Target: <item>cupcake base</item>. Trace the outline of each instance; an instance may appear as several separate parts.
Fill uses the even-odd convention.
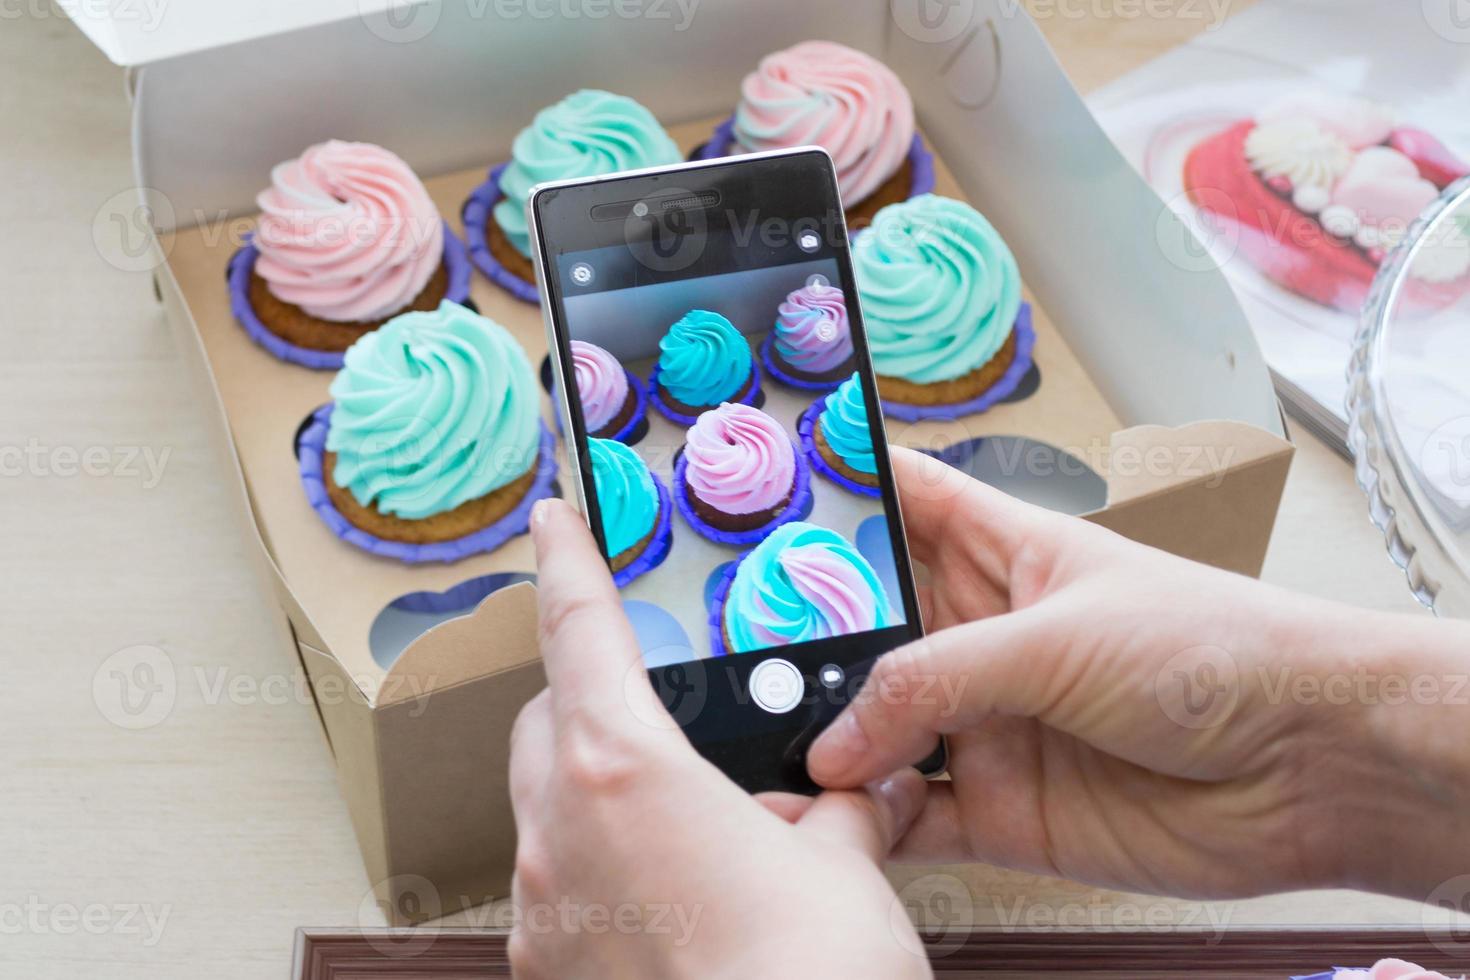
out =
[[[809,469],[805,458],[797,452],[793,486],[790,496],[776,511],[753,515],[724,515],[696,498],[686,482],[687,460],[681,453],[675,464],[672,490],[675,503],[686,522],[700,535],[719,544],[732,545],[757,544],[781,525],[803,518],[810,511],[812,504]],[[755,525],[741,518],[758,516],[766,519]],[[711,521],[721,518],[732,526],[718,526]]]
[[[503,196],[500,187],[500,178],[509,165],[507,161],[490,169],[487,179],[473,190],[462,207],[461,216],[469,251],[470,260],[486,277],[518,299],[531,304],[539,304],[539,295],[534,276],[534,264],[508,241],[493,218],[493,209]]]
[[[883,411],[888,416],[910,422],[926,419],[952,419],[983,412],[1014,392],[1032,366],[1035,338],[1030,304],[1022,302],[1011,334],[1001,349],[990,361],[966,375],[953,381],[930,385],[919,384],[878,374],[877,381]]]
[[[553,485],[556,473],[554,436],[543,422],[536,464],[522,479],[443,514],[417,521],[408,521],[362,507],[349,493],[337,487],[330,474],[334,455],[324,449],[332,410],[330,403],[315,412],[297,442],[298,465],[308,501],[331,531],[350,544],[380,556],[410,563],[452,562],[477,553],[493,551],[512,538],[528,531],[531,507],[537,500],[554,495]],[[461,512],[473,508],[476,518],[490,522],[474,528]],[[461,535],[444,538],[439,535],[467,528]],[[351,502],[346,512],[338,506],[343,499]],[[415,525],[419,529],[408,533],[400,525]],[[416,537],[411,541],[393,535],[411,534]],[[372,527],[359,526],[353,517]],[[512,488],[522,487],[517,498]],[[373,518],[389,523],[374,523]]]
[[[646,416],[647,402],[647,394],[641,381],[625,368],[628,384],[628,394],[624,406],[610,422],[599,430],[590,433],[590,437],[610,439],[631,444],[633,436]]]
[[[805,410],[798,421],[798,435],[803,453],[813,469],[842,488],[864,496],[879,497],[881,493],[877,475],[863,473],[846,465],[828,445],[821,431],[820,416],[826,407],[827,397],[823,395]]]
[[[866,198],[844,208],[849,232],[855,231],[871,223],[872,218],[881,207],[933,191],[935,186],[935,171],[933,157],[916,130],[905,161],[897,172]],[[739,154],[733,134],[735,119],[733,115],[715,128],[709,140],[695,151],[692,157],[697,160],[706,160]]]
[[[790,387],[811,391],[832,391],[854,372],[856,358],[850,358],[837,368],[820,374],[810,374],[792,366],[783,360],[775,346],[775,332],[770,332],[760,346],[760,357],[767,372],[778,381]]]
[[[342,368],[345,349],[392,318],[344,323],[322,320],[274,296],[254,268],[260,253],[248,237],[245,245],[232,256],[226,269],[232,314],[252,340],[282,360],[319,370],[336,370]],[[465,247],[445,223],[443,261],[419,295],[398,313],[434,310],[444,298],[462,305],[470,296],[470,266]]]
[[[656,363],[647,385],[648,397],[660,414],[678,425],[691,426],[703,412],[716,408],[718,404],[702,406],[692,406],[678,400],[663,389],[659,381],[660,368]],[[762,404],[761,377],[759,370],[752,361],[751,377],[744,387],[732,398],[724,400],[757,407]]]
[[[659,509],[654,528],[648,535],[634,546],[609,559],[614,582],[619,589],[625,587],[637,578],[661,565],[668,555],[671,547],[673,507],[669,490],[657,476],[652,476],[659,497]]]
[[[534,482],[538,467],[534,464],[523,474],[511,482],[485,495],[465,502],[450,510],[420,519],[408,519],[381,512],[375,507],[361,505],[349,490],[338,485],[331,477],[336,465],[336,454],[329,451],[323,454],[322,466],[327,493],[333,505],[353,525],[381,539],[412,544],[428,544],[458,539],[499,521],[523,498]]]

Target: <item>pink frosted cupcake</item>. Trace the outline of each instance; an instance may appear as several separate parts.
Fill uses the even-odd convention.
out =
[[[762,346],[762,358],[771,374],[788,385],[809,390],[832,390],[853,372],[854,354],[844,296],[840,288],[828,285],[811,284],[790,292],[780,307],[774,327]]]
[[[611,353],[594,344],[573,340],[571,344],[576,392],[581,405],[585,425],[591,437],[629,442],[646,416],[646,404],[642,384]]]
[[[676,462],[674,478],[676,502],[685,518],[698,533],[719,543],[738,544],[760,540],[777,526],[800,518],[811,505],[809,470],[792,439],[773,417],[751,406],[727,402],[701,415],[688,431],[684,449]]]
[[[1327,972],[1294,978],[1294,980],[1452,980],[1449,976],[1438,972],[1427,970],[1415,964],[1399,959],[1383,959],[1368,969],[1356,969],[1338,968]]]
[[[340,368],[343,354],[355,341],[402,312],[436,310],[444,299],[462,304],[468,297],[470,268],[462,246],[447,228],[423,184],[403,160],[380,146],[332,140],[307,148],[300,157],[275,166],[270,185],[256,198],[262,214],[251,240],[231,261],[229,275],[233,312],[252,338],[279,357],[316,368]]]
[[[885,64],[860,51],[828,41],[807,41],[766,56],[743,81],[736,115],[720,127],[696,156],[704,158],[817,144],[831,153],[838,175],[839,187],[849,229],[864,227],[881,207],[934,189],[933,161],[916,132],[912,100],[901,80]]]

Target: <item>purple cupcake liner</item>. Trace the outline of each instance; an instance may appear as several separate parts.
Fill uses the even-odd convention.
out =
[[[701,519],[694,511],[685,479],[688,462],[686,454],[681,454],[676,462],[673,478],[673,492],[676,505],[687,523],[700,535],[719,544],[732,545],[745,545],[758,543],[780,526],[800,518],[808,509],[812,501],[809,470],[806,460],[793,444],[795,456],[795,483],[789,503],[770,521],[758,528],[746,531],[727,531],[713,527]]]
[[[820,381],[800,378],[781,366],[774,349],[775,335],[773,330],[760,345],[760,357],[767,372],[778,381],[790,387],[808,391],[827,392],[834,391],[846,377],[831,381]]]
[[[798,422],[798,433],[802,450],[812,467],[828,479],[845,489],[864,496],[877,497],[881,496],[881,488],[868,486],[852,480],[834,469],[822,455],[815,442],[815,427],[820,414],[825,408],[828,396],[824,395],[818,399],[804,411]]]
[[[932,192],[935,186],[935,170],[933,157],[919,134],[916,130],[907,156],[911,169],[911,179],[908,197],[913,197]],[[733,115],[716,127],[709,140],[694,153],[693,160],[707,160],[732,155],[730,151],[735,142],[733,132],[735,119]]]
[[[635,375],[625,368],[629,386],[635,397],[635,410],[623,427],[607,438],[628,444],[628,440],[646,416],[648,397],[645,384]],[[560,412],[555,415],[558,433],[564,435]],[[553,398],[557,397],[553,391]]]
[[[245,244],[230,258],[227,268],[227,277],[231,309],[236,320],[256,343],[281,360],[317,370],[339,370],[344,364],[344,352],[316,350],[295,345],[277,335],[257,316],[249,299],[249,281],[260,251],[254,246],[252,233],[246,236]],[[462,305],[470,296],[470,264],[464,245],[445,221],[443,259],[448,275],[446,299]]]
[[[723,633],[723,609],[740,563],[747,557],[750,552],[746,552],[730,563],[716,588],[711,600],[708,622],[710,630],[711,653],[713,657],[722,657],[729,654],[724,642]]]
[[[661,565],[668,555],[671,549],[673,507],[668,489],[656,475],[650,474],[656,488],[659,500],[659,511],[652,539],[641,554],[624,568],[613,573],[613,581],[619,589],[625,587],[637,578]]]
[[[518,299],[531,304],[539,304],[539,293],[536,285],[509,271],[492,255],[487,238],[487,223],[492,217],[492,210],[501,198],[500,178],[509,165],[508,161],[492,167],[485,182],[475,188],[462,206],[461,216],[471,261],[486,277]]]
[[[1036,337],[1034,332],[1030,303],[1022,302],[1014,326],[1016,345],[1014,357],[1004,374],[988,389],[969,401],[946,405],[911,405],[885,400],[880,403],[885,414],[902,421],[915,422],[927,419],[951,420],[984,412],[1014,392],[1031,367]]]
[[[647,385],[648,398],[661,415],[678,425],[693,426],[698,416],[686,416],[677,412],[666,404],[659,393],[660,366],[656,362]],[[757,407],[761,392],[761,371],[752,359],[752,380],[748,391],[739,399],[739,403]]]
[[[338,511],[327,493],[323,461],[332,405],[328,404],[317,410],[298,440],[298,465],[308,501],[331,531],[348,543],[379,556],[413,564],[435,562],[450,563],[474,554],[493,551],[512,538],[528,531],[531,508],[536,501],[553,495],[553,484],[556,474],[555,439],[549,427],[542,423],[537,473],[526,495],[511,511],[494,524],[453,540],[426,544],[414,544],[382,539],[354,525]]]

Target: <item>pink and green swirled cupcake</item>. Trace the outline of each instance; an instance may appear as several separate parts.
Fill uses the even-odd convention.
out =
[[[299,157],[274,167],[270,186],[256,198],[262,213],[250,242],[231,262],[230,281],[234,314],[255,340],[281,358],[319,368],[340,366],[342,351],[401,312],[435,310],[444,299],[462,303],[468,296],[469,264],[457,239],[448,231],[424,185],[401,158],[377,145],[331,140],[307,148]]]
[[[726,403],[701,415],[687,433],[684,449],[675,465],[675,495],[679,507],[687,522],[700,534],[719,543],[733,544],[752,543],[782,524],[799,518],[811,502],[808,469],[790,436],[774,418],[760,410],[744,404]]]
[[[742,83],[740,100],[733,118],[721,126],[697,156],[705,158],[808,145],[820,145],[833,157],[849,229],[864,227],[881,207],[933,189],[933,161],[917,134],[911,96],[897,75],[880,61],[860,51],[833,42],[812,40],[767,55]]]
[[[853,371],[854,352],[845,300],[842,290],[833,286],[813,283],[792,291],[778,308],[775,324],[762,346],[762,359],[772,376],[791,386],[809,390],[831,390]]]
[[[889,627],[903,621],[893,608],[879,575],[853,544],[836,531],[805,522],[793,522],[778,529],[739,560],[716,595],[710,618],[712,646],[715,654],[742,653]]]
[[[576,392],[583,414],[584,425],[591,437],[629,442],[647,413],[641,383],[607,350],[591,343],[574,340],[571,344]]]

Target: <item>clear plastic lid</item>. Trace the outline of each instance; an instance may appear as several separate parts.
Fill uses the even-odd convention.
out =
[[[1355,456],[1358,480],[1369,498],[1371,517],[1384,533],[1391,557],[1406,570],[1413,594],[1441,615],[1470,618],[1470,181],[1469,177],[1448,188],[1412,227],[1379,271],[1367,303],[1349,372],[1349,443]]]

